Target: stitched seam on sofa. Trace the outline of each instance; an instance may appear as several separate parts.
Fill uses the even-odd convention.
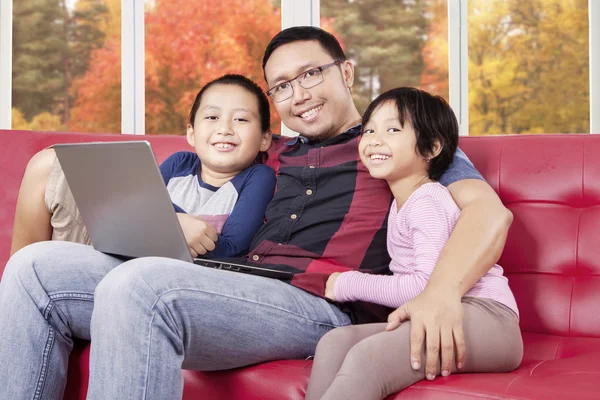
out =
[[[579,265],[579,254],[580,236],[581,222],[584,210],[581,210],[579,215],[577,228],[576,233],[576,238],[575,261],[575,273],[577,272]],[[574,286],[575,286],[578,277],[574,276],[571,288],[569,307],[568,324],[568,336],[572,335],[571,334],[571,322],[573,303]]]
[[[567,336],[571,337],[571,319],[572,313],[573,301],[574,287],[576,283],[576,277],[573,277],[573,282],[572,280],[571,286],[569,302],[568,323],[568,329]]]
[[[499,157],[498,168],[498,195],[501,196],[502,196],[501,186],[501,182],[502,168],[501,170],[502,164],[502,159],[504,147],[504,143],[502,144],[501,144]]]
[[[504,395],[508,395],[508,392],[511,386],[517,381],[523,379],[523,377],[521,376],[517,376],[508,384],[504,393]]]
[[[559,350],[565,338],[563,337],[561,337],[558,343],[555,351],[554,358],[556,361],[558,354]]]
[[[591,207],[585,206],[579,206],[573,205],[563,201],[553,200],[546,200],[536,199],[530,200],[524,199],[522,200],[512,201],[504,203],[506,206],[511,205],[527,204],[542,205],[556,205],[572,209],[586,209]],[[599,207],[596,205],[592,207]]]
[[[584,211],[586,210],[582,209],[580,212],[578,220],[577,228],[576,233],[576,239],[575,260],[575,270],[576,272],[579,266],[579,244],[580,235],[581,223]]]
[[[499,400],[511,399],[516,400],[524,400],[527,398],[520,397],[516,397],[512,396],[507,398],[506,395],[497,395],[481,393],[473,393],[472,391],[468,391],[457,389],[444,387],[442,388],[425,386],[421,387],[412,385],[414,386],[410,386],[410,390],[432,391],[436,392],[447,393],[460,394],[465,395],[478,396],[479,398],[483,398]]]
[[[54,342],[54,330],[51,326],[49,329],[48,338],[43,353],[41,370],[39,375],[33,400],[37,400],[41,399],[42,392],[45,386],[45,380],[47,372],[48,366],[48,362],[49,354],[53,346]]]
[[[600,374],[599,372],[589,371],[567,371],[565,372],[555,373],[555,376],[561,375],[559,376],[581,375],[592,375],[596,377]],[[597,378],[594,381],[594,383],[597,383]]]
[[[547,361],[548,360],[543,360],[541,361],[536,365],[532,368],[529,374],[529,376],[533,376],[533,374],[535,370],[536,369],[541,365]]]
[[[584,199],[584,189],[585,169],[585,139],[582,139],[582,158],[581,156],[582,164],[582,169],[581,167],[582,175],[582,190],[581,194],[582,198],[582,203]]]
[[[513,275],[530,275],[541,276],[545,275],[545,276],[568,277],[573,277],[572,274],[568,273],[562,273],[543,271],[517,271],[513,272],[508,272],[508,274]],[[592,273],[584,275],[587,278],[592,277],[596,277],[600,276],[600,273]]]

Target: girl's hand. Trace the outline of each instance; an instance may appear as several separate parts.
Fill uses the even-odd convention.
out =
[[[388,315],[388,323],[385,329],[385,331],[391,331],[397,329],[403,321],[404,320],[403,318],[406,313],[406,311],[404,308],[404,304],[397,309]]]
[[[325,297],[335,301],[334,294],[334,288],[335,282],[341,273],[339,272],[333,272],[329,277],[326,283],[325,293]]]

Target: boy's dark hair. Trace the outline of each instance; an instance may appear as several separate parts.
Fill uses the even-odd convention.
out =
[[[267,132],[270,127],[270,111],[268,99],[264,91],[253,81],[242,75],[234,74],[227,74],[214,80],[213,80],[206,84],[197,94],[190,112],[189,119],[189,123],[193,128],[195,119],[203,94],[211,87],[216,84],[229,85],[234,85],[243,88],[256,97],[262,133]],[[258,163],[263,163],[267,158],[267,153],[260,151],[255,161]]]
[[[441,96],[436,96],[419,89],[408,87],[391,89],[377,97],[368,107],[363,116],[363,129],[376,109],[385,102],[390,101],[396,105],[402,128],[406,122],[410,123],[416,135],[416,151],[424,157],[429,157],[433,152],[435,140],[439,140],[442,149],[438,156],[430,160],[428,170],[429,178],[438,181],[451,164],[458,145],[459,133],[458,123],[455,115],[448,103]]]
[[[218,84],[239,86],[255,96],[258,104],[258,109],[261,125],[261,131],[264,132],[268,131],[270,127],[270,111],[268,99],[265,93],[256,83],[242,75],[234,74],[228,74],[211,81],[204,86],[198,93],[194,101],[189,117],[189,124],[193,126],[198,108],[199,108],[203,94],[212,86]]]
[[[262,66],[264,74],[265,65],[274,51],[281,46],[298,41],[317,41],[326,52],[336,61],[345,61],[346,57],[338,40],[330,33],[320,28],[308,26],[296,26],[280,31],[276,36],[272,38],[270,42],[267,46],[263,58]]]

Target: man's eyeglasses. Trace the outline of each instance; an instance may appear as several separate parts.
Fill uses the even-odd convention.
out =
[[[300,86],[305,89],[311,88],[323,82],[323,70],[342,63],[342,60],[338,60],[306,71],[294,78],[278,84],[268,90],[267,94],[272,97],[275,102],[281,102],[291,98],[294,92],[292,82],[296,80]]]

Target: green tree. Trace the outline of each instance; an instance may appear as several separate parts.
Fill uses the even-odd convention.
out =
[[[84,74],[89,63],[91,49],[101,47],[104,35],[98,27],[107,14],[107,9],[102,0],[79,0],[73,10],[68,9],[65,0],[22,0],[14,3],[13,62],[13,105],[22,111],[26,119],[31,120],[37,115],[46,112],[60,116],[61,124],[68,123],[72,101],[71,84],[73,79]]]
[[[13,2],[13,61],[12,96],[13,106],[17,108],[22,112],[25,119],[30,120],[36,115],[44,111],[59,112],[59,105],[57,101],[64,92],[64,80],[62,64],[63,55],[67,48],[62,36],[62,27],[59,21],[63,21],[63,14],[58,0],[25,0]]]
[[[418,86],[424,66],[422,50],[425,43],[428,26],[426,15],[428,1],[420,0],[321,0],[321,15],[333,19],[333,27],[347,45],[345,51],[348,58],[355,62],[356,75],[353,90],[353,96],[360,112],[364,111],[373,98],[385,90],[400,86]]]
[[[101,29],[101,24],[105,25],[108,18],[108,9],[102,0],[78,0],[73,11],[67,9],[65,0],[61,0],[64,20],[63,31],[63,37],[67,45],[67,50],[63,56],[64,85],[65,91],[62,96],[63,110],[62,123],[68,124],[70,117],[73,100],[71,87],[74,78],[81,76],[85,73],[88,67],[92,50],[101,47],[105,36]]]

